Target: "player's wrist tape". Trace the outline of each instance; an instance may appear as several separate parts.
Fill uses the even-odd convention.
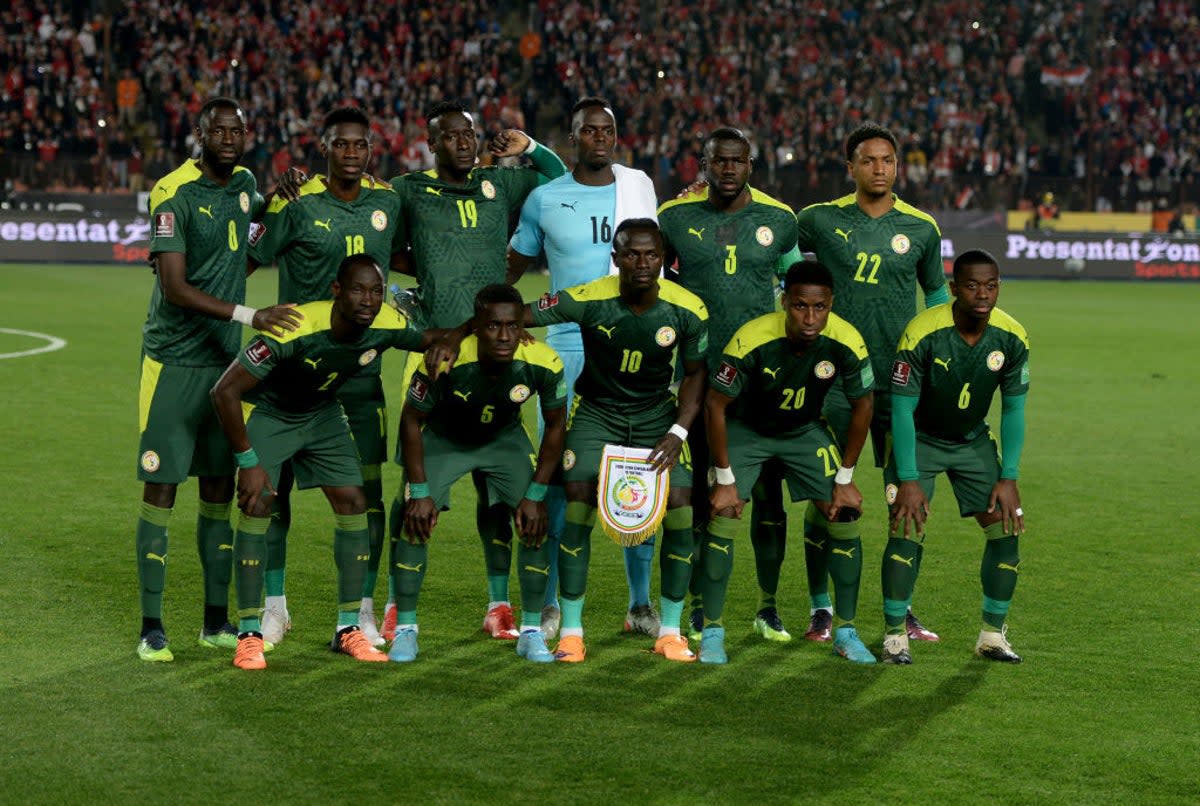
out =
[[[523,152],[524,155],[530,155],[536,150],[539,145],[537,141],[530,137],[529,142]]]
[[[533,502],[544,502],[548,489],[547,485],[535,482],[530,482],[525,493],[524,497]]]
[[[250,307],[238,304],[234,308],[230,321],[237,322],[249,327],[253,327],[253,318],[257,311]]]
[[[430,489],[428,483],[413,483],[409,482],[409,499],[418,499],[430,497]]]
[[[838,469],[835,476],[835,483],[839,485],[844,485],[852,483],[855,466],[846,467],[839,465]]]
[[[244,451],[235,453],[234,457],[238,467],[242,469],[252,468],[259,464],[259,459],[253,447]]]
[[[735,477],[731,467],[714,467],[714,477],[717,484],[726,485],[731,485],[735,483]]]
[[[687,429],[676,423],[670,427],[668,433],[672,434],[678,437],[683,441],[686,441],[689,433]]]

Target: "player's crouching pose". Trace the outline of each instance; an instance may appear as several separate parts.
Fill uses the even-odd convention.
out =
[[[541,628],[541,615],[550,568],[545,539],[548,524],[544,498],[565,443],[566,391],[561,360],[552,349],[541,343],[523,344],[523,299],[511,285],[488,285],[475,296],[474,334],[463,340],[455,366],[434,380],[418,369],[413,372],[401,420],[400,435],[408,494],[407,505],[400,494],[397,506],[404,505],[404,524],[392,519],[391,573],[397,600],[397,630],[388,657],[395,662],[411,662],[417,657],[417,600],[426,571],[429,541],[440,511],[447,509],[453,484],[468,473],[481,475],[485,507],[506,506],[521,538],[517,554],[522,604],[521,625],[516,647],[518,655],[534,662],[554,662]],[[546,425],[535,467],[533,447],[521,421],[521,405],[536,393]],[[417,354],[409,362],[422,360]]]
[[[852,481],[852,472],[865,442],[872,416],[874,379],[866,345],[856,328],[833,313],[833,278],[828,268],[817,262],[797,262],[787,271],[782,312],[765,314],[737,330],[712,373],[706,404],[707,429],[713,465],[711,519],[701,539],[705,577],[703,592],[704,620],[700,656],[703,663],[726,664],[722,612],[733,561],[733,541],[741,511],[766,463],[774,459],[782,465],[793,502],[806,499],[814,503],[819,524],[830,535],[832,559],[829,566],[834,585],[835,628],[834,652],[857,663],[875,663],[875,658],[859,639],[854,624],[862,563],[859,519],[863,497]],[[844,454],[820,412],[827,393],[838,378],[852,406]]]
[[[261,626],[267,527],[270,519],[271,501],[283,462],[291,459],[299,489],[321,486],[334,511],[336,522],[333,545],[338,572],[338,619],[331,648],[362,661],[386,661],[386,655],[372,647],[357,626],[369,553],[365,495],[358,453],[336,395],[341,384],[375,362],[387,347],[422,351],[441,331],[417,331],[392,307],[381,311],[384,294],[383,271],[371,257],[360,253],[342,261],[332,287],[334,300],[308,303],[297,308],[305,315],[301,328],[278,338],[263,332],[249,343],[212,389],[211,397],[240,469],[237,481],[238,505],[242,513],[234,543],[239,629],[234,665],[244,669],[266,668]],[[243,406],[250,408],[243,420]]]
[[[936,475],[946,472],[963,517],[974,515],[986,537],[980,572],[983,591],[983,624],[975,649],[976,654],[994,660],[1016,663],[1022,660],[1007,642],[1005,621],[1017,581],[1019,560],[1018,540],[1024,524],[1016,478],[1024,440],[1024,403],[1028,388],[1028,340],[1023,327],[997,307],[1000,271],[994,258],[983,250],[971,250],[960,255],[953,266],[952,302],[926,310],[911,321],[902,335],[892,373],[894,461],[886,463],[885,478],[891,513],[891,533],[884,552],[882,574],[886,628],[882,660],[898,664],[912,663],[904,619],[919,569],[914,560],[923,541]],[[1001,461],[985,418],[997,388],[1002,393]]]

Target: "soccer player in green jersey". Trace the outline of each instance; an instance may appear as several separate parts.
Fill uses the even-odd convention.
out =
[[[560,543],[559,575],[562,628],[557,653],[559,660],[578,663],[585,659],[582,620],[592,530],[596,519],[597,484],[601,454],[605,443],[654,449],[651,458],[657,471],[672,473],[660,549],[660,625],[654,651],[674,661],[688,662],[696,660],[679,628],[693,556],[690,459],[686,446],[687,431],[700,407],[705,385],[704,359],[707,349],[707,315],[702,300],[671,281],[659,280],[665,247],[658,225],[652,219],[634,218],[621,222],[613,237],[613,258],[620,273],[565,290],[541,301],[529,313],[525,324],[578,323],[582,336],[584,363],[576,387],[563,464],[567,503],[566,527]],[[672,360],[676,353],[685,370],[676,401],[669,392],[673,374]]]
[[[260,619],[266,546],[265,535],[282,464],[291,459],[299,488],[321,487],[333,509],[336,522],[333,545],[338,572],[338,603],[337,624],[331,648],[362,661],[387,661],[360,631],[358,623],[369,552],[365,494],[358,451],[337,396],[340,386],[377,362],[384,349],[422,350],[441,332],[416,330],[393,308],[381,309],[385,291],[383,271],[371,256],[360,253],[343,259],[332,286],[333,300],[308,303],[298,308],[305,316],[303,327],[277,338],[263,331],[244,348],[210,392],[222,428],[234,450],[238,468],[238,504],[242,513],[234,543],[237,577],[239,631],[234,665],[245,670],[266,668]]]
[[[1029,341],[1023,326],[996,306],[1001,285],[997,260],[983,250],[972,250],[959,255],[953,266],[952,302],[924,311],[910,322],[902,335],[889,377],[893,392],[893,459],[885,467],[886,492],[891,509],[891,530],[883,557],[882,577],[886,626],[882,660],[900,664],[912,663],[904,618],[919,570],[919,557],[936,476],[944,471],[949,479],[962,517],[974,516],[986,536],[980,573],[983,591],[982,628],[974,652],[988,659],[1016,663],[1021,660],[1007,640],[1005,622],[1018,578],[1019,540],[1024,524],[1017,479],[1025,432],[1024,410],[1029,381]],[[997,388],[1001,396],[1000,454],[985,419]]]
[[[875,663],[875,658],[858,637],[854,624],[862,563],[859,523],[863,498],[844,467],[854,465],[864,445],[871,419],[874,378],[865,342],[852,325],[831,312],[834,299],[830,269],[816,262],[797,262],[787,271],[782,312],[764,314],[738,329],[711,372],[706,404],[707,424],[713,461],[712,518],[702,535],[704,579],[704,624],[700,655],[701,663],[726,663],[722,611],[732,565],[737,516],[763,468],[770,461],[781,464],[793,501],[809,499],[818,511],[816,523],[830,535],[836,608],[835,653],[858,663]],[[847,443],[839,443],[821,416],[823,401],[837,378],[851,401],[852,412]]]
[[[871,356],[876,382],[871,439],[876,466],[882,466],[887,451],[890,416],[890,390],[887,379],[898,338],[916,310],[916,286],[921,285],[927,308],[947,301],[939,228],[931,216],[902,201],[892,192],[897,170],[897,142],[891,131],[873,123],[863,123],[848,136],[845,149],[848,171],[855,184],[855,192],[826,203],[811,205],[797,213],[800,250],[812,253],[834,273],[835,312],[855,326],[864,337]],[[829,640],[832,615],[828,591],[828,564],[831,557],[828,536],[815,522],[816,509],[811,503],[806,514],[805,548],[812,616],[806,639]],[[844,441],[850,412],[846,397],[836,386],[827,397],[825,415],[838,437]],[[911,612],[906,616],[909,635],[915,639],[937,641],[938,635],[925,629]]]
[[[667,247],[666,266],[678,260],[678,282],[703,300],[710,316],[710,369],[720,358],[721,350],[741,325],[775,309],[778,275],[799,258],[795,217],[790,207],[747,184],[753,167],[750,142],[740,130],[726,127],[714,130],[705,142],[702,161],[705,183],[701,191],[664,203],[657,211]],[[791,639],[779,616],[775,601],[786,538],[786,516],[779,476],[772,466],[754,487],[751,531],[761,596],[754,629],[769,640],[786,641]],[[689,434],[693,471],[693,509],[697,539],[708,520],[707,474],[710,457],[704,428],[697,426]],[[689,637],[699,641],[704,612],[700,605],[704,554],[698,551],[690,586],[693,597]]]
[[[401,493],[396,506],[404,508],[404,521],[392,520],[391,572],[398,601],[398,627],[388,658],[397,662],[411,662],[417,657],[417,602],[428,559],[427,543],[441,511],[448,508],[451,486],[467,472],[483,476],[487,506],[503,506],[513,519],[521,539],[517,554],[521,594],[521,625],[516,647],[518,655],[534,662],[554,662],[541,628],[541,612],[550,571],[545,540],[547,517],[544,500],[550,478],[562,455],[565,437],[566,388],[561,359],[543,343],[523,344],[523,299],[511,285],[487,285],[476,296],[473,335],[463,341],[456,365],[433,381],[415,366],[399,428],[408,493],[406,506]],[[521,423],[521,405],[536,394],[547,426],[534,464],[534,449]],[[422,356],[414,355],[409,361],[419,364]]]
[[[302,316],[284,305],[255,311],[244,306],[247,265],[245,250],[252,216],[261,202],[252,173],[237,165],[245,149],[245,116],[235,100],[216,97],[202,105],[194,132],[202,153],[158,181],[150,196],[153,228],[150,251],[157,277],[144,327],[139,398],[139,478],[144,484],[136,541],[142,620],[138,657],[148,661],[173,661],[162,621],[162,602],[167,560],[167,528],[179,484],[191,476],[198,476],[200,503],[197,525],[197,542],[204,574],[205,608],[200,645],[233,649],[237,636],[228,621],[228,592],[232,566],[232,535],[229,522],[233,485],[233,457],[212,411],[206,392],[239,348],[242,324],[273,331],[292,329]]]
[[[485,286],[517,281],[520,275],[508,277],[505,253],[510,231],[510,218],[534,188],[566,172],[566,167],[555,153],[518,130],[507,130],[493,140],[492,154],[498,158],[527,154],[532,167],[477,166],[478,140],[474,117],[458,102],[442,101],[428,111],[428,139],[436,160],[434,169],[410,173],[391,181],[402,200],[412,265],[417,281],[417,319],[432,327],[452,327],[475,316],[475,295]],[[476,519],[487,570],[488,605],[482,628],[497,639],[516,638],[508,590],[512,555],[510,515],[505,504],[485,507],[488,496],[483,472],[471,473],[478,495]],[[385,636],[394,628],[395,609],[390,601],[385,614]],[[403,521],[402,509],[394,506],[391,515],[394,524]]]
[[[252,265],[275,263],[279,268],[279,301],[303,303],[330,299],[331,285],[340,262],[353,253],[370,255],[380,267],[388,267],[394,255],[404,251],[406,241],[399,195],[392,187],[365,174],[371,155],[369,118],[361,110],[345,106],[326,115],[320,131],[319,149],[326,159],[326,173],[308,179],[286,197],[278,194],[267,207],[260,231],[250,250]],[[380,375],[382,362],[376,361],[340,387],[339,398],[347,417],[361,458],[370,538],[370,554],[360,625],[364,634],[376,647],[385,643],[376,626],[373,597],[385,533],[381,468],[387,457],[387,406]],[[291,519],[290,492],[294,482],[290,464],[283,467],[267,538],[266,591],[263,631],[266,641],[277,645],[291,625],[284,589],[286,539]]]

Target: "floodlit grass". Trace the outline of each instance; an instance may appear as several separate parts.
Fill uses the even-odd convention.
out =
[[[589,659],[580,666],[528,664],[478,631],[487,598],[469,483],[460,486],[435,535],[421,608],[420,659],[412,665],[358,665],[327,650],[334,617],[332,518],[319,492],[296,495],[287,587],[296,627],[258,675],[234,670],[228,656],[196,646],[202,594],[194,545],[195,483],[182,487],[173,519],[165,617],[176,662],[145,665],[134,656],[139,620],[133,533],[141,485],[136,480],[136,386],[141,324],[152,281],[146,269],[42,265],[0,265],[4,327],[56,335],[69,343],[58,352],[0,361],[4,416],[0,428],[0,642],[0,802],[260,801],[713,803],[837,802],[1176,803],[1196,801],[1200,718],[1195,659],[1200,558],[1194,490],[1200,393],[1199,289],[1195,286],[1010,282],[1000,304],[1029,328],[1033,353],[1028,435],[1021,485],[1028,526],[1009,636],[1026,663],[1011,668],[972,658],[979,617],[980,530],[959,518],[945,483],[935,501],[915,608],[942,643],[913,645],[914,666],[857,668],[806,641],[770,646],[749,632],[757,601],[749,541],[740,541],[726,615],[731,663],[723,668],[672,665],[648,652],[650,641],[620,635],[626,592],[618,549],[598,535],[587,608]],[[859,631],[878,649],[882,623],[878,562],[885,529],[878,471],[858,476],[868,500]],[[781,610],[793,633],[801,633],[808,611],[795,509],[781,595]],[[266,304],[273,296],[275,275],[266,271],[251,278],[251,303]],[[400,362],[392,355],[385,372],[394,425],[398,420]],[[0,354],[36,348],[37,338],[0,333]],[[394,495],[400,472],[386,469],[385,498]],[[522,286],[530,299],[540,290],[536,276]]]

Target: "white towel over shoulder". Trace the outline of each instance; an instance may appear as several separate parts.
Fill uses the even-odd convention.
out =
[[[616,194],[614,231],[619,224],[625,220],[633,218],[649,218],[657,221],[657,200],[653,182],[645,172],[614,163],[612,167],[615,178]],[[610,261],[610,274],[617,274],[617,267]]]

